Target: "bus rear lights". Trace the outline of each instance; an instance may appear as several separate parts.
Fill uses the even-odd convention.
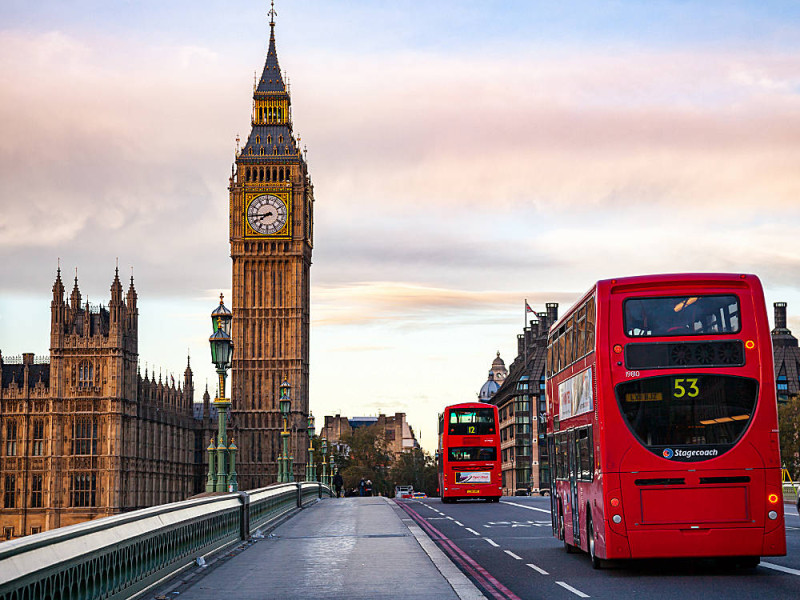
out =
[[[610,505],[615,508],[619,506],[620,502],[618,498],[614,497],[610,499]]]
[[[622,522],[622,518],[621,516],[617,514],[618,515],[613,515],[612,520],[615,524],[619,524]]]
[[[745,347],[750,350],[755,348],[755,342],[752,340],[747,340],[745,343]]]
[[[767,498],[769,503],[772,504],[777,504],[779,500],[779,498],[778,494],[774,493],[770,493]]]
[[[614,353],[619,354],[621,354],[623,350],[623,346],[619,344],[617,344],[613,346],[613,349]]]
[[[773,510],[774,511],[769,511],[768,515],[769,519],[774,520],[776,520],[778,516],[778,514],[777,512]]]

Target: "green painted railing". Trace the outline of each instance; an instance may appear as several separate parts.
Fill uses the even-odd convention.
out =
[[[333,495],[329,487],[313,482],[276,485],[256,490],[193,499],[122,514],[28,536],[0,544],[0,600],[95,600],[131,598],[141,595],[157,583],[194,564],[196,560],[250,537],[250,532],[269,524],[282,516],[319,498]]]

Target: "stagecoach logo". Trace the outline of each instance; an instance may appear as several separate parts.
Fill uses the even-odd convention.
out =
[[[672,459],[673,457],[679,460],[696,461],[715,457],[720,454],[720,450],[716,448],[692,449],[677,449],[673,451],[671,448],[665,448],[662,452],[662,456],[667,459]]]

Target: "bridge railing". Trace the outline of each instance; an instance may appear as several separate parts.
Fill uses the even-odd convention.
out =
[[[308,504],[314,499],[332,495],[330,488],[315,482],[276,484],[252,491],[197,498],[121,514],[28,536],[0,544],[0,600],[95,600],[130,598],[139,595],[160,581],[192,565],[197,559],[219,551],[250,536],[250,532],[274,521],[294,509]]]

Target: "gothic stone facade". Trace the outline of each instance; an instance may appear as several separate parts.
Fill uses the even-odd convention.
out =
[[[308,413],[310,269],[312,249],[313,191],[306,162],[292,131],[291,103],[277,59],[274,25],[272,21],[268,53],[261,77],[254,85],[251,131],[245,144],[237,155],[233,173],[229,182],[229,228],[232,268],[233,343],[231,428],[238,446],[237,469],[240,489],[254,489],[276,481],[282,423],[278,402],[280,385],[285,379],[291,386],[291,413],[289,424],[295,446],[294,462],[295,480],[304,475],[308,447],[307,418]]]
[[[82,304],[77,278],[68,303],[64,298],[64,288],[59,271],[53,289],[51,308],[51,344],[49,357],[36,359],[31,353],[15,359],[0,357],[0,483],[2,490],[0,521],[3,538],[16,537],[144,507],[185,499],[194,494],[202,483],[195,462],[196,438],[208,437],[202,427],[211,421],[193,418],[193,393],[192,372],[187,364],[182,386],[138,373],[138,321],[137,296],[132,279],[125,298],[118,276],[114,275],[108,307],[98,307]]]

